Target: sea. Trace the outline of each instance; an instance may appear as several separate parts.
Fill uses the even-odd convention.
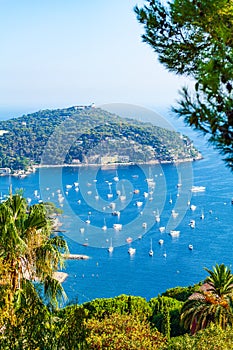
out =
[[[60,225],[57,234],[63,235],[67,241],[71,254],[86,254],[90,258],[86,260],[67,260],[65,270],[69,277],[62,283],[70,302],[82,303],[98,298],[108,298],[123,294],[139,296],[149,300],[171,288],[179,286],[189,286],[204,280],[207,274],[204,268],[211,269],[214,265],[223,263],[232,269],[233,249],[233,207],[232,203],[233,193],[233,174],[226,166],[218,152],[201,136],[187,127],[180,121],[170,120],[176,130],[188,135],[202,154],[203,160],[174,164],[156,164],[144,165],[140,164],[105,166],[41,168],[24,178],[9,176],[0,176],[0,191],[2,199],[8,195],[11,185],[14,192],[21,190],[30,204],[46,201],[52,201],[64,211],[59,217]],[[192,186],[199,186],[199,192],[191,192]],[[136,250],[132,256],[127,252],[130,247]],[[108,252],[109,246],[113,246],[113,253]],[[154,256],[148,255],[151,248]],[[176,237],[171,237],[175,230]]]

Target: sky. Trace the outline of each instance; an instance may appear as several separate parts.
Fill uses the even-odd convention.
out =
[[[133,9],[136,4],[142,6],[145,1],[129,0],[91,0],[87,1],[75,0],[0,0],[0,109],[8,111],[20,109],[26,113],[47,108],[62,108],[77,105],[87,105],[93,102],[97,105],[116,103],[125,103],[134,104],[148,108],[158,108],[171,105],[179,97],[178,90],[186,84],[186,80],[167,72],[159,62],[151,47],[142,42],[143,27],[138,23]]]

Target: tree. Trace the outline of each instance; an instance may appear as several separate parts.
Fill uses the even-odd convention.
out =
[[[14,323],[16,310],[20,307],[21,303],[28,298],[27,290],[31,289],[27,287],[29,283],[33,291],[39,285],[43,286],[43,297],[56,306],[59,299],[64,298],[65,294],[61,285],[53,276],[54,272],[63,265],[62,253],[67,250],[67,245],[62,237],[52,235],[50,221],[47,217],[45,208],[43,204],[36,204],[28,207],[26,199],[19,194],[11,195],[5,202],[0,205],[0,283],[1,317],[3,322],[5,317],[9,319]]]
[[[207,327],[212,323],[216,324],[225,330],[228,325],[233,326],[233,311],[232,307],[233,295],[233,276],[228,268],[223,264],[219,265],[217,264],[212,271],[208,269],[204,269],[211,275],[206,278],[206,283],[199,292],[193,294],[181,309],[181,319],[185,327],[189,329],[194,333],[199,330]]]
[[[95,319],[90,319],[86,321],[87,337],[86,336],[87,345],[87,349],[91,349],[128,350],[138,349],[143,350],[154,350],[159,349],[161,350],[166,348],[166,339],[157,331],[151,330],[149,323],[145,320],[143,321],[138,319],[135,315],[130,314],[126,315],[112,314],[111,315],[101,320]]]
[[[196,334],[191,336],[187,334],[179,337],[175,337],[171,339],[168,345],[167,350],[208,350],[212,349],[225,350],[233,349],[233,338],[232,329],[233,328],[229,327],[225,330],[223,330],[218,326],[212,324],[209,328],[200,331]]]
[[[158,0],[147,0],[147,4],[143,8],[135,7],[138,21],[144,25],[145,33],[142,37],[145,42],[149,44],[158,55],[159,60],[168,70],[177,74],[187,76],[195,81],[195,90],[190,92],[187,87],[183,88],[178,106],[172,109],[178,116],[183,117],[187,124],[209,136],[209,140],[225,155],[224,161],[233,171],[233,38],[232,34],[233,22],[233,0],[174,0],[165,4]]]

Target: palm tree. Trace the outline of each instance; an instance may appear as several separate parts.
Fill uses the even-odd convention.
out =
[[[233,276],[231,273],[230,269],[223,264],[220,265],[216,264],[212,271],[206,268],[204,269],[211,275],[206,278],[205,284],[201,287],[199,292],[193,294],[181,309],[181,319],[185,327],[190,329],[191,333],[194,333],[199,330],[208,327],[212,323],[218,324],[221,328],[225,329],[227,325],[233,325]]]
[[[7,304],[11,309],[16,298],[20,299],[25,291],[25,285],[31,283],[34,289],[39,284],[43,286],[43,293],[53,304],[57,305],[58,299],[66,296],[61,285],[53,276],[54,272],[59,268],[63,268],[63,262],[62,253],[68,250],[65,240],[61,237],[52,235],[51,227],[51,223],[46,214],[45,206],[42,204],[36,204],[28,207],[26,199],[19,194],[11,195],[5,202],[0,205],[0,284],[1,300],[5,300],[5,305],[0,305],[7,310]]]

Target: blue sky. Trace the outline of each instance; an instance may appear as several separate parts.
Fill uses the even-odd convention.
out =
[[[72,0],[11,0],[0,0],[0,45],[1,49],[0,64],[0,108],[22,108],[26,111],[48,108],[60,108],[80,104],[88,104],[94,101],[98,106],[107,103],[126,103],[135,104],[149,108],[154,107],[169,106],[178,96],[178,90],[186,81],[167,72],[157,61],[156,56],[148,45],[142,43],[141,36],[143,29],[136,19],[133,9],[136,4],[142,5],[144,1],[120,0],[94,0],[90,1]]]

